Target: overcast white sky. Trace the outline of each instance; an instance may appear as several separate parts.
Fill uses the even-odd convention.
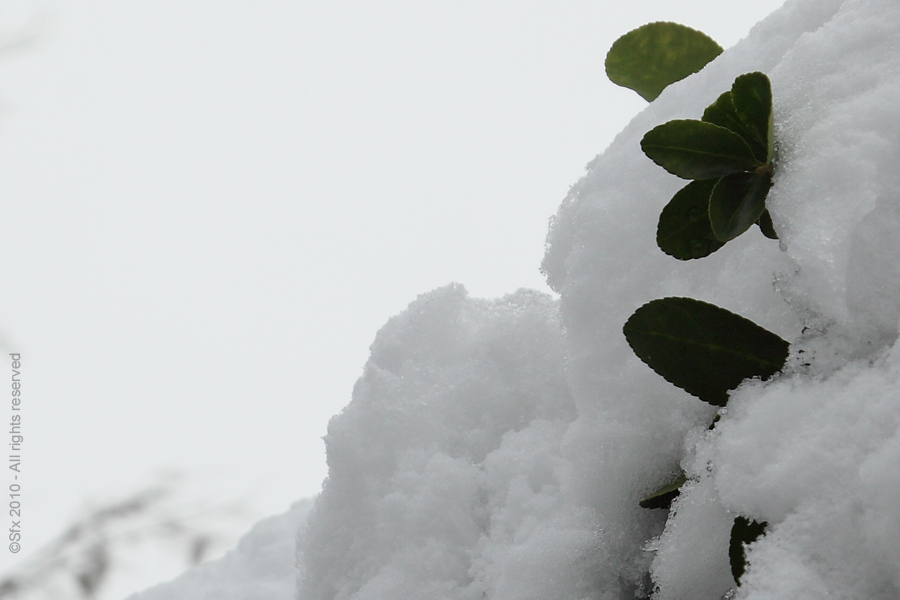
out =
[[[782,0],[607,1],[394,0],[365,2],[155,0],[151,2],[82,0],[22,3],[0,12],[1,27],[12,32],[37,13],[37,42],[0,58],[0,328],[6,346],[22,354],[24,387],[22,484],[24,556],[74,516],[87,498],[108,498],[135,488],[162,467],[214,468],[225,494],[252,495],[259,511],[272,514],[317,491],[326,473],[323,442],[328,420],[348,402],[377,328],[420,293],[459,280],[476,296],[497,296],[524,286],[548,291],[538,270],[548,218],[593,158],[645,103],[635,94],[608,83],[603,70],[604,54],[617,36],[650,20],[675,20],[703,30],[728,48]],[[14,562],[3,547],[0,571]]]

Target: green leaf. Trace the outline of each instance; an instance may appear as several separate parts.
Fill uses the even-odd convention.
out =
[[[687,480],[685,473],[681,472],[679,476],[672,482],[662,487],[649,496],[640,501],[639,504],[642,508],[651,509],[669,509],[673,500],[680,494],[680,489]]]
[[[704,111],[702,120],[725,128],[739,135],[751,148],[756,159],[761,162],[767,162],[768,148],[757,140],[754,134],[736,113],[732,99],[732,93],[728,91],[719,96],[717,100]]]
[[[767,149],[765,163],[770,164],[774,152],[773,133],[772,95],[770,82],[767,76],[759,72],[754,72],[739,76],[735,80],[732,87],[732,99],[736,113],[741,120],[751,132],[756,143]]]
[[[642,149],[648,157],[671,173],[685,179],[715,179],[732,173],[754,170],[763,164],[754,157],[752,151],[745,141],[737,134],[723,127],[699,120],[673,120],[658,126],[648,132],[641,141]]]
[[[756,222],[764,236],[771,239],[779,239],[776,231],[775,231],[773,222],[770,214],[766,208],[760,216],[760,217]]]
[[[709,218],[714,235],[723,243],[732,240],[749,229],[761,216],[765,208],[765,200],[772,184],[771,173],[735,173],[722,178],[716,184],[710,197],[709,206]]]
[[[729,556],[732,574],[736,583],[740,586],[740,580],[744,573],[746,568],[746,550],[745,545],[752,543],[765,534],[767,526],[767,522],[759,522],[740,516],[735,518],[731,532],[729,547]]]
[[[607,55],[605,63],[607,75],[613,83],[633,90],[649,102],[655,99],[669,85],[699,71],[723,51],[722,47],[703,33],[680,24],[668,22],[655,22],[643,26],[624,35],[614,42]]]
[[[717,306],[690,298],[669,297],[652,301],[639,308],[628,320],[623,328],[626,339],[637,356],[666,380],[705,401],[716,406],[724,406],[729,398],[727,393],[747,378],[758,377],[764,380],[779,372],[787,358],[789,345],[785,340],[747,319]]]
[[[721,248],[724,244],[715,237],[709,221],[709,198],[718,179],[693,181],[676,193],[660,214],[657,231],[657,243],[662,251],[680,260],[686,260],[702,258]]]

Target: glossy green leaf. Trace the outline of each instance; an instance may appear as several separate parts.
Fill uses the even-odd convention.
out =
[[[736,113],[732,99],[732,93],[728,91],[719,96],[717,100],[704,111],[702,120],[726,128],[742,137],[748,144],[753,152],[756,159],[761,162],[767,162],[768,148],[757,140],[755,135]]]
[[[734,239],[749,229],[761,216],[765,208],[765,201],[772,182],[771,174],[735,173],[722,178],[716,184],[710,197],[709,208],[709,218],[713,233],[723,243]]]
[[[651,509],[669,509],[673,501],[680,493],[680,489],[687,480],[685,473],[681,472],[679,476],[672,482],[655,491],[654,493],[640,501],[639,504],[642,508]]]
[[[736,583],[740,586],[740,580],[744,573],[746,568],[746,550],[745,545],[752,543],[765,534],[767,526],[767,522],[759,522],[740,516],[735,518],[731,532],[729,547],[729,556],[732,574]]]
[[[754,72],[739,76],[735,80],[732,87],[732,99],[736,113],[753,135],[755,143],[759,144],[767,149],[765,164],[770,163],[774,152],[773,135],[772,95],[770,82],[767,76],[759,72]]]
[[[686,260],[702,258],[721,248],[724,244],[715,237],[709,221],[709,198],[718,179],[693,181],[676,193],[660,214],[657,230],[657,244],[663,252],[681,260]]]
[[[778,336],[747,319],[717,306],[690,298],[669,297],[652,301],[639,308],[628,320],[623,328],[626,339],[637,356],[666,380],[705,401],[716,406],[725,406],[729,392],[747,378],[758,377],[764,380],[779,372],[787,358],[789,344]]]
[[[699,71],[723,51],[722,47],[703,33],[680,24],[668,22],[655,22],[643,26],[624,35],[614,42],[606,57],[605,66],[608,77],[613,83],[634,90],[648,102],[653,100],[669,85]]]
[[[776,231],[775,231],[772,219],[767,209],[760,215],[760,217],[756,222],[764,236],[771,239],[779,239]]]
[[[752,171],[763,164],[754,157],[752,151],[745,141],[737,134],[721,126],[698,120],[673,120],[658,126],[648,132],[641,141],[642,149],[648,157],[674,175],[687,179],[714,179],[733,173],[744,171]]]

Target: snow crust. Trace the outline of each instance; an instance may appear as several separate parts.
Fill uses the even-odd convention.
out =
[[[625,129],[572,189],[551,222],[543,270],[560,299],[525,290],[497,300],[472,299],[456,284],[422,295],[380,331],[350,404],[332,420],[326,440],[330,473],[299,541],[298,597],[304,600],[558,600],[639,598],[717,600],[730,593],[741,599],[898,598],[900,592],[900,349],[896,348],[900,305],[900,4],[895,0],[790,0],[701,72],[670,87]],[[658,212],[683,184],[643,156],[638,143],[648,129],[674,118],[695,118],[742,73],[758,70],[768,74],[773,86],[777,144],[776,173],[768,203],[780,241],[767,240],[755,228],[704,260],[681,262],[664,255],[654,244]],[[696,297],[742,314],[792,342],[792,354],[785,372],[766,383],[747,381],[734,392],[715,429],[708,429],[716,410],[661,379],[630,352],[620,329],[631,313],[649,300],[672,295]],[[736,514],[768,522],[768,533],[748,548],[749,569],[736,591],[728,560],[729,533]],[[691,479],[670,511],[640,509],[638,500],[672,479],[683,469]]]

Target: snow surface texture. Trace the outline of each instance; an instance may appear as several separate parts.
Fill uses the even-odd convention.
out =
[[[736,514],[769,522],[768,534],[748,548],[749,569],[736,596],[749,599],[898,598],[900,588],[900,348],[894,348],[900,319],[900,15],[898,0],[791,0],[698,74],[671,86],[627,127],[573,188],[551,223],[543,269],[561,301],[527,290],[493,301],[471,299],[457,284],[423,295],[380,331],[351,403],[331,422],[326,440],[330,473],[299,542],[298,595],[303,600],[526,600],[633,599],[654,590],[658,600],[717,600],[734,587],[727,556],[730,527]],[[670,119],[698,117],[741,73],[763,70],[772,80],[778,155],[768,204],[781,242],[768,241],[755,228],[704,260],[681,262],[666,256],[654,245],[658,212],[683,184],[642,155],[639,140],[651,128]],[[664,381],[633,355],[622,334],[622,325],[636,308],[653,299],[673,295],[697,297],[746,316],[793,343],[789,369],[767,383],[747,382],[735,392],[715,431],[707,430],[716,410]],[[683,470],[692,478],[670,512],[638,508],[639,500]],[[196,593],[156,597],[206,597]]]
[[[141,593],[130,596],[128,600],[293,600],[296,596],[296,550],[298,530],[302,528],[313,505],[312,498],[296,502],[285,514],[268,518],[256,524],[238,543],[237,548],[221,558],[192,569],[170,582],[158,585]]]

